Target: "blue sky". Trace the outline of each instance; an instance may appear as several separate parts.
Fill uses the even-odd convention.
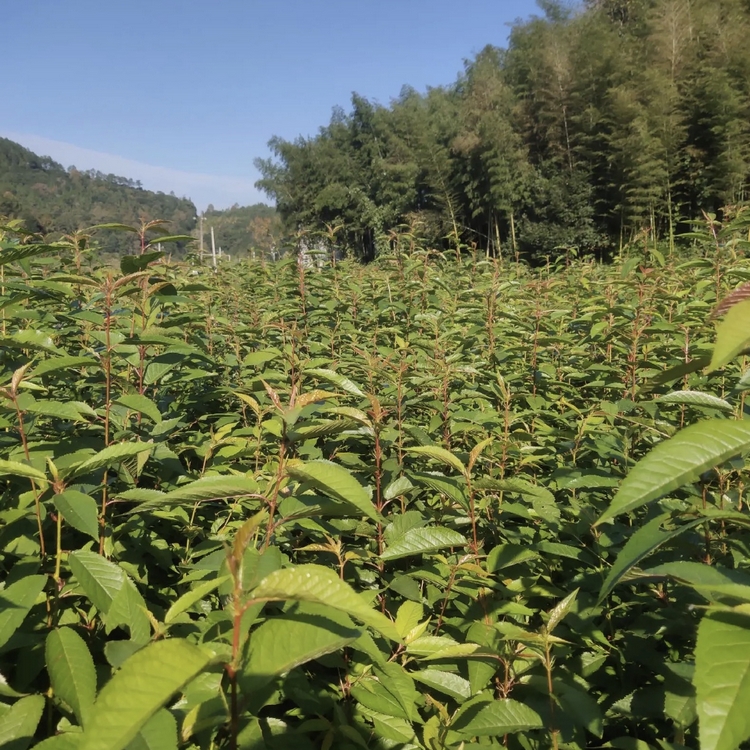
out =
[[[5,69],[0,134],[65,164],[111,172],[142,180],[145,187],[192,197],[200,210],[210,203],[220,208],[266,199],[253,185],[258,176],[252,160],[268,156],[267,142],[274,134],[288,139],[315,134],[319,127],[328,123],[333,106],[348,107],[352,90],[386,105],[406,83],[420,90],[454,81],[464,62],[487,44],[506,46],[510,22],[540,12],[532,0],[174,0],[12,0],[3,7]]]

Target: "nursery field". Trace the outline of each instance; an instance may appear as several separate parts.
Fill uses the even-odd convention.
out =
[[[294,259],[211,268],[169,261],[144,241],[144,255],[123,257],[120,269],[96,268],[81,237],[47,246],[6,229],[0,253],[0,749],[70,750],[450,748],[585,748],[734,750],[750,736],[750,518],[745,497],[750,436],[742,353],[750,342],[746,293],[741,289],[712,317],[718,302],[750,277],[739,234],[709,232],[690,254],[665,258],[656,250],[635,252],[610,265],[574,260],[538,270],[496,259],[415,250],[362,266],[347,262],[322,269],[300,267]]]

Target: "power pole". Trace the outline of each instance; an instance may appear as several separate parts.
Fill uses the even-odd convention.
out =
[[[202,262],[204,251],[204,241],[203,218],[203,214],[201,211],[199,222],[199,233],[200,237],[199,252],[199,257]]]
[[[211,227],[211,238],[212,256],[212,260],[213,268],[215,269],[217,265],[216,254],[215,240],[214,233],[214,229],[215,228]]]

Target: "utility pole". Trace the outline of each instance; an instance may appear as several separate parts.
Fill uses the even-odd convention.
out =
[[[212,225],[211,230],[211,237],[212,257],[212,261],[213,267],[215,270],[217,265],[216,254],[215,240],[214,233],[214,229]]]
[[[203,212],[201,212],[199,222],[199,233],[200,237],[199,252],[199,257],[202,262],[204,251],[204,241],[203,218]]]

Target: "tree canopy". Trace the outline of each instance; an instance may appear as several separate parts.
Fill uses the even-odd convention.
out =
[[[289,230],[329,234],[356,256],[367,260],[403,235],[415,235],[444,248],[474,246],[496,255],[513,249],[532,258],[574,248],[582,252],[606,252],[639,236],[673,239],[679,228],[705,211],[717,212],[745,201],[750,163],[750,53],[746,41],[750,27],[750,5],[744,0],[590,0],[577,12],[561,2],[539,2],[543,14],[513,26],[507,50],[489,46],[470,60],[456,82],[421,93],[407,87],[387,106],[354,94],[349,112],[338,109],[315,137],[271,141],[272,158],[256,162],[263,176],[258,185],[274,200]]]

